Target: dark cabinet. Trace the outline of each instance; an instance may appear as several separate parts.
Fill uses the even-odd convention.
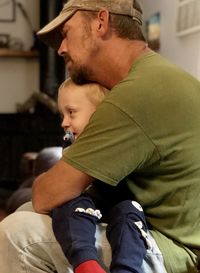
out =
[[[43,148],[53,146],[62,146],[62,136],[63,132],[60,126],[60,119],[58,114],[38,114],[20,113],[18,114],[0,114],[0,188],[9,188],[13,189],[17,187],[21,179],[20,174],[20,161],[23,154],[27,152],[37,152]]]

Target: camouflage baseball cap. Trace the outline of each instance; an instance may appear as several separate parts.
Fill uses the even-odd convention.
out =
[[[40,38],[44,43],[53,48],[57,50],[61,44],[62,38],[60,33],[57,28],[74,15],[76,11],[80,10],[91,11],[97,11],[102,8],[106,8],[110,13],[129,16],[130,17],[137,22],[142,25],[142,13],[136,9],[135,0],[69,0],[64,6],[62,10],[59,15],[45,26],[39,31],[37,33]]]

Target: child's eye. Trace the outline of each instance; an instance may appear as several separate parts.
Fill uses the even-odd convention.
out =
[[[71,108],[68,109],[68,114],[71,116],[75,114],[77,111],[77,109]]]

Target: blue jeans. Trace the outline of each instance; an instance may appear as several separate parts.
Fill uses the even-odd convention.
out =
[[[27,203],[16,212],[5,218],[0,224],[0,267],[2,273],[63,273],[72,273],[73,271],[62,251],[53,234],[51,218],[46,215],[42,215],[35,213],[32,209],[31,203]],[[145,273],[166,273],[166,270],[164,266],[162,254],[160,252],[154,240],[149,233],[147,239],[151,242],[142,266]],[[104,268],[108,271],[111,259],[111,255],[110,246],[105,236],[106,224],[97,225],[96,238],[96,246],[99,258]]]

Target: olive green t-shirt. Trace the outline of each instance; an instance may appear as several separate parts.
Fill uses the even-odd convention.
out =
[[[62,159],[78,169],[97,179],[114,186],[124,179],[134,197],[143,207],[148,222],[152,229],[183,245],[193,248],[200,248],[200,83],[189,74],[169,62],[154,52],[150,52],[137,60],[132,66],[127,77],[116,85],[102,103],[98,107],[85,130],[76,141],[63,155]],[[166,246],[159,238],[157,241],[161,250]],[[172,269],[173,265],[167,266]]]

